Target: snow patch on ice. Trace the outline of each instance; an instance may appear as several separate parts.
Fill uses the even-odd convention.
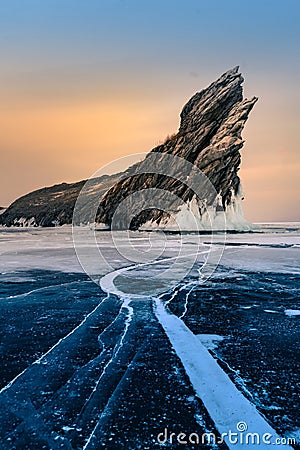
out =
[[[108,230],[109,228],[109,226],[107,224],[100,222],[89,223],[89,228],[92,230],[98,231],[103,230]],[[84,224],[81,225],[84,226]]]
[[[64,426],[63,425],[62,429],[64,432],[68,432],[74,430],[74,427]]]
[[[224,340],[224,337],[219,335],[213,334],[198,334],[197,336],[200,341],[204,347],[208,349],[209,350],[213,350],[215,349],[220,345],[218,344]]]
[[[283,312],[288,316],[291,317],[299,316],[300,314],[300,310],[288,309]]]

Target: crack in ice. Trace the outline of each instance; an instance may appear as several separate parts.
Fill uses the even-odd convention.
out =
[[[95,393],[100,383],[108,368],[117,356],[123,346],[124,340],[128,330],[133,317],[133,308],[129,305],[131,301],[129,298],[125,297],[123,304],[121,309],[125,308],[129,311],[127,317],[125,321],[125,325],[124,330],[121,336],[119,343],[115,346],[112,357],[110,359],[105,365],[100,377],[99,377],[93,390],[86,402],[81,413],[81,415]],[[98,419],[94,427],[83,448],[83,450],[87,448],[93,438],[98,425],[100,419]]]
[[[72,330],[65,336],[57,341],[55,345],[54,345],[45,353],[27,367],[12,380],[5,386],[0,390],[0,394],[7,390],[33,365],[40,364],[44,358],[48,355],[56,348],[65,340],[78,330],[98,309],[102,304],[103,302],[109,298],[110,294],[107,294],[101,301],[91,312],[87,314],[81,322]]]

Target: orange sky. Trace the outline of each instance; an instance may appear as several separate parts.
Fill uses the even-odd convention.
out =
[[[19,196],[37,188],[64,181],[70,182],[88,177],[99,168],[113,160],[125,155],[149,150],[156,145],[168,134],[177,130],[179,122],[179,113],[184,103],[194,92],[187,83],[186,88],[169,98],[168,93],[142,97],[133,88],[129,95],[101,99],[89,100],[80,99],[70,102],[43,98],[39,101],[27,95],[8,98],[9,104],[1,107],[0,112],[2,131],[0,138],[1,158],[1,177],[0,182],[1,202],[5,206]],[[245,146],[242,152],[243,159],[240,174],[246,195],[244,209],[248,219],[259,221],[266,217],[270,220],[284,220],[288,216],[295,221],[297,217],[297,192],[299,188],[298,174],[300,166],[296,159],[297,142],[289,112],[284,107],[284,96],[277,98],[265,95],[261,97],[251,114],[244,132]],[[205,80],[196,79],[199,89],[205,87]],[[258,89],[253,84],[250,95],[256,94]]]
[[[299,29],[295,11],[300,5],[293,0],[288,0],[283,9],[283,2],[272,2],[272,12],[266,2],[229,0],[218,4],[218,17],[213,3],[190,0],[186,3],[173,1],[142,3],[135,0],[91,1],[87,4],[78,0],[62,0],[56,9],[51,1],[26,0],[27,8],[23,7],[15,0],[0,3],[0,48],[2,56],[0,63],[0,151],[1,155],[0,206],[6,206],[16,198],[38,188],[64,181],[69,182],[87,178],[104,165],[125,155],[148,151],[178,128],[180,111],[185,102],[197,91],[202,89],[228,69],[239,64],[245,79],[245,96],[258,96],[259,100],[251,114],[244,132],[246,143],[242,152],[242,168],[240,172],[246,197],[244,204],[245,216],[252,221],[272,221],[299,220],[299,157],[298,130],[300,121],[299,60],[295,56],[298,51]],[[280,36],[277,30],[285,30]]]

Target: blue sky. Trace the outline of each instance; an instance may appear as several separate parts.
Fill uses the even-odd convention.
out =
[[[278,1],[264,1],[214,0],[210,1],[192,0],[179,1],[167,0],[138,1],[133,0],[33,0],[11,0],[0,4],[1,44],[1,52],[4,57],[6,66],[39,68],[93,65],[101,69],[103,64],[110,64],[123,67],[124,60],[131,62],[132,67],[148,69],[160,65],[164,71],[182,64],[195,69],[206,63],[214,67],[232,65],[238,60],[240,64],[255,65],[260,64],[261,70],[278,67],[278,63],[292,65],[291,69],[299,71],[299,60],[298,55],[300,3],[294,0]]]

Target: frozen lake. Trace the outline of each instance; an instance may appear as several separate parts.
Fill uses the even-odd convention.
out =
[[[129,238],[120,232],[113,239],[108,231],[96,231],[78,227],[75,238],[77,255],[74,248],[71,228],[33,229],[2,228],[0,232],[1,368],[1,413],[0,435],[1,449],[94,449],[98,448],[113,449],[202,448],[247,448],[230,442],[227,437],[220,444],[220,436],[226,429],[236,431],[238,422],[245,422],[251,432],[269,432],[283,443],[277,448],[299,448],[299,337],[300,223],[288,224],[261,224],[255,233],[221,235],[173,234],[130,232]],[[181,432],[195,439],[211,432],[216,438],[214,442],[180,444],[176,436]],[[211,392],[225,385],[223,400],[218,403]],[[171,443],[169,435],[172,431],[176,435]],[[287,442],[289,438],[298,440],[298,444]],[[267,448],[264,443],[252,448]],[[95,241],[101,256],[95,252]],[[229,402],[226,393],[232,395]]]

